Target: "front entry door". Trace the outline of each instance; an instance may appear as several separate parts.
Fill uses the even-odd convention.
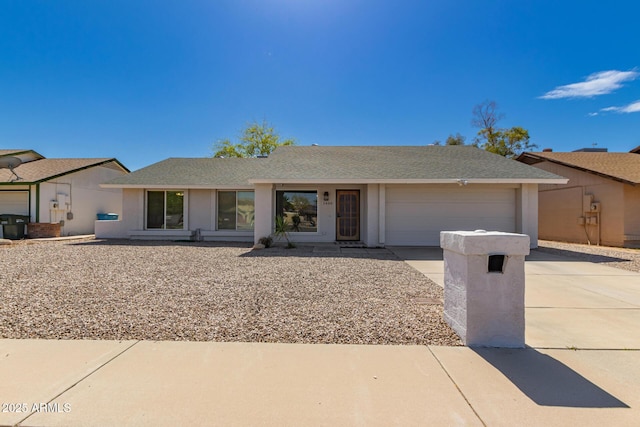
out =
[[[359,190],[337,190],[336,195],[336,214],[337,218],[336,231],[336,240],[349,241],[358,241],[360,237],[360,194]]]

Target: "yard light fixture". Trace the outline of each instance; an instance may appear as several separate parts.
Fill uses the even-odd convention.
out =
[[[323,200],[326,202],[330,201],[329,200],[329,192],[327,191],[325,191],[323,195]]]

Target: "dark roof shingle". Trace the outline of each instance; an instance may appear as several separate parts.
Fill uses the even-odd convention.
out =
[[[517,162],[472,146],[401,146],[297,147],[278,147],[269,159],[275,164],[267,170],[264,179],[293,179],[297,178],[318,179],[389,180],[426,180],[469,179],[496,180],[561,179],[556,175],[523,165]]]
[[[236,186],[249,186],[248,180],[255,175],[260,175],[263,166],[267,159],[245,158],[169,158],[108,182],[108,186],[154,186],[177,187],[206,187],[214,185],[223,187]]]

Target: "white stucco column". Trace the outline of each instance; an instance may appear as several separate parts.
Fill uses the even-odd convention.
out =
[[[135,208],[137,212],[135,212],[134,216],[136,220],[136,224],[134,229],[143,230],[145,226],[145,197],[146,193],[144,189],[132,189],[130,193],[125,195],[127,197],[135,201]],[[129,213],[123,211],[123,217]],[[123,197],[123,205],[127,202]]]
[[[525,255],[529,254],[529,236],[521,234],[478,231],[465,231],[441,232],[440,237],[441,246],[444,251],[445,282],[444,289],[444,319],[458,334],[465,345],[474,346],[522,348],[525,344],[525,278],[524,265]]]
[[[378,231],[379,233],[379,188],[378,184],[368,184],[366,188],[366,226],[365,235],[363,241],[369,247],[374,247],[379,246]]]
[[[538,248],[538,184],[521,184],[516,194],[516,229],[518,233],[530,235],[530,248]]]
[[[386,230],[386,184],[379,184],[378,209],[379,209],[378,224],[379,228],[378,233],[378,240],[380,245],[383,246],[385,245]]]
[[[274,212],[273,205],[273,197],[272,184],[255,184],[255,208],[254,231],[254,243],[257,243],[260,238],[271,235]]]

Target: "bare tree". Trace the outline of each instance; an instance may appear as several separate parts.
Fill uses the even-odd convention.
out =
[[[507,129],[497,127],[497,124],[505,115],[497,112],[498,107],[496,102],[487,100],[482,103],[475,106],[472,111],[472,125],[480,129],[474,139],[473,145],[478,146],[488,151],[510,158],[517,156],[522,152],[537,147],[537,145],[531,143],[529,134],[527,130],[518,126]]]

